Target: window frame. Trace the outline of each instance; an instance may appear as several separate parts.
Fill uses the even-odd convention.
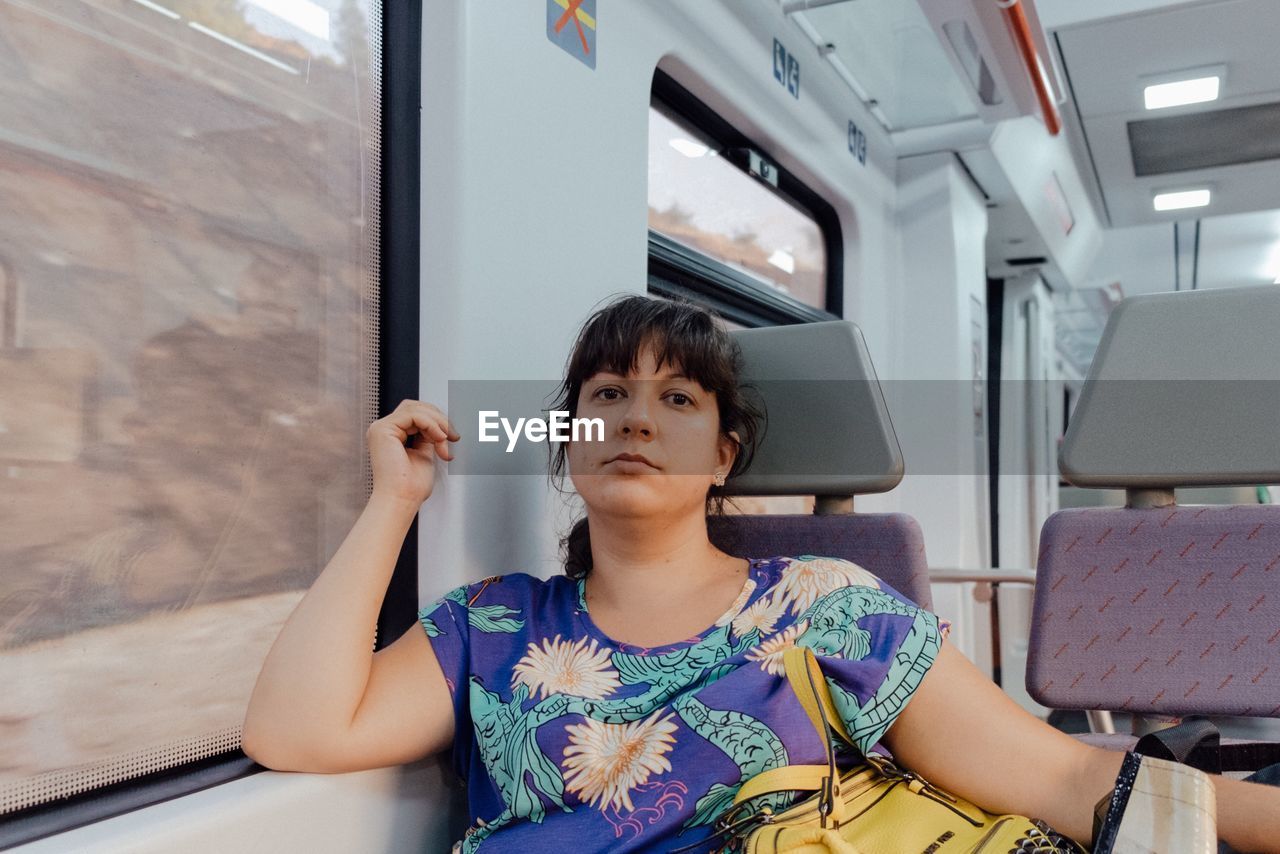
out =
[[[422,4],[382,0],[381,26],[380,245],[378,342],[378,417],[391,412],[401,400],[419,395],[420,215],[420,119]],[[0,824],[0,851],[188,795],[266,770],[237,749],[6,814]],[[417,560],[417,521],[416,516],[401,550],[378,620],[378,648],[391,643],[416,620],[418,591]]]
[[[762,182],[765,187],[812,218],[821,230],[826,257],[826,309],[816,308],[768,287],[757,279],[651,229],[648,233],[648,291],[659,296],[687,298],[709,307],[727,319],[751,327],[843,319],[843,241],[839,216],[834,206],[787,169],[777,165],[778,187]],[[668,112],[711,141],[727,161],[751,178],[743,159],[748,150],[760,153],[776,165],[776,160],[765,150],[723,118],[663,70],[655,69],[651,93],[651,108]]]

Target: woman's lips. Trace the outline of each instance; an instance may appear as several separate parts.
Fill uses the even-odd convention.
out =
[[[626,472],[634,472],[657,471],[658,467],[654,465],[641,455],[629,454],[621,454],[607,462],[605,466],[613,466],[616,470]]]

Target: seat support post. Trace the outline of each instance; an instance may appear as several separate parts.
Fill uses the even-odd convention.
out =
[[[847,496],[816,495],[815,498],[814,515],[822,516],[835,515],[850,515],[854,513],[854,496]]]
[[[1111,711],[1101,710],[1086,710],[1086,716],[1091,733],[1097,733],[1114,734],[1116,731]]]
[[[1162,717],[1135,715],[1132,720],[1132,733],[1136,736],[1141,737],[1150,733],[1160,731],[1171,728],[1181,723],[1182,719],[1177,717]]]
[[[1126,507],[1133,509],[1154,509],[1176,505],[1175,491],[1171,488],[1152,489],[1130,488],[1126,490]]]

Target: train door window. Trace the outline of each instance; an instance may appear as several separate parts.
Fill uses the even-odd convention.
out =
[[[11,830],[42,805],[238,749],[242,719],[258,669],[284,621],[353,524],[369,494],[363,435],[377,408],[379,391],[381,2],[364,0],[287,5],[225,0],[86,3],[0,3],[0,319],[0,462],[4,515],[0,580],[0,821]]]
[[[747,326],[829,319],[840,316],[841,268],[840,228],[834,208],[667,75],[656,72],[650,112],[648,148],[648,212],[651,292],[690,297]]]

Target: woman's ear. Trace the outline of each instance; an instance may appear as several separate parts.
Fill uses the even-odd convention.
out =
[[[726,435],[721,436],[718,450],[717,465],[718,470],[724,472],[726,476],[732,467],[737,455],[741,440],[737,431],[731,431]]]

